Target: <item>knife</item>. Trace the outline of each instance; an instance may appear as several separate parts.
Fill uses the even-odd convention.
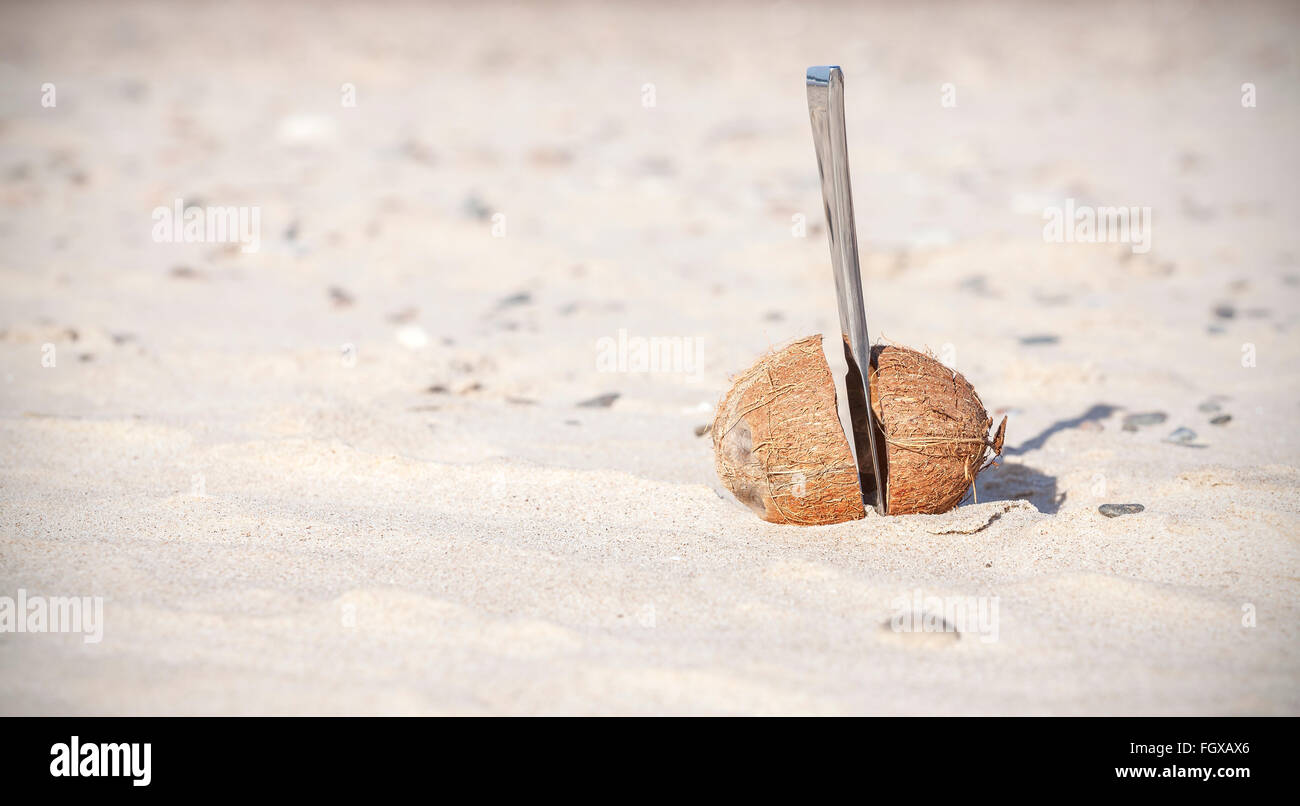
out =
[[[806,85],[809,111],[825,209],[843,346],[847,367],[845,382],[849,422],[840,414],[846,434],[851,434],[864,507],[874,507],[880,515],[887,514],[888,489],[883,445],[884,439],[870,405],[870,350],[859,264],[849,170],[843,98],[843,75],[839,66],[813,66],[806,71]]]

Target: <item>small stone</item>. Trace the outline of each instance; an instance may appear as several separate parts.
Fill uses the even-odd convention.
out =
[[[696,426],[694,430],[695,436],[702,437],[711,433],[712,424],[709,424]]]
[[[330,286],[327,291],[329,297],[334,307],[338,308],[349,307],[355,303],[355,297],[345,289],[339,286]]]
[[[174,278],[187,280],[198,279],[202,276],[200,272],[191,267],[183,265],[179,265],[173,267],[170,271],[170,276]]]
[[[1196,433],[1190,429],[1184,427],[1180,427],[1171,433],[1164,441],[1174,444],[1180,444],[1184,445],[1192,443],[1196,438]]]
[[[1208,400],[1198,405],[1198,411],[1205,413],[1212,413],[1220,411],[1221,407],[1219,403],[1213,400]]]
[[[1232,417],[1230,414],[1220,414],[1211,419],[1210,422],[1212,425],[1221,426],[1226,424],[1231,421]]]
[[[1160,424],[1166,421],[1168,415],[1163,412],[1149,412],[1145,413],[1136,413],[1125,416],[1123,420],[1123,428],[1127,431],[1135,431],[1140,427]]]
[[[462,210],[466,216],[480,220],[486,220],[490,218],[493,210],[479,197],[475,193],[466,197],[462,205]]]
[[[1052,334],[1033,334],[1035,335],[1024,336],[1019,338],[1019,344],[1026,346],[1049,345],[1059,343],[1059,336]]]
[[[578,407],[591,408],[609,408],[622,395],[619,393],[607,393],[580,402],[576,404]]]
[[[1142,504],[1130,503],[1132,504],[1104,504],[1099,507],[1099,511],[1102,515],[1112,518],[1124,515],[1137,514],[1143,512],[1145,508]]]
[[[508,307],[528,304],[532,302],[532,297],[530,293],[526,292],[519,292],[503,298],[499,301],[497,306],[499,309]]]
[[[1226,304],[1219,304],[1214,307],[1213,312],[1216,317],[1223,319],[1233,319],[1236,315],[1236,310],[1232,305]]]

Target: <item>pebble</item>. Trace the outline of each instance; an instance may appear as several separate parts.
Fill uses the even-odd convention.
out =
[[[711,424],[707,424],[703,425],[695,426],[694,432],[696,437],[702,437],[711,433]]]
[[[462,204],[462,210],[466,216],[480,220],[486,220],[490,218],[493,210],[481,198],[474,194],[467,196]]]
[[[1218,426],[1225,425],[1232,420],[1232,416],[1229,414],[1221,414],[1211,419],[1210,424]]]
[[[1099,507],[1099,511],[1102,515],[1112,518],[1124,515],[1141,513],[1146,508],[1140,504],[1133,503],[1129,504],[1104,504]]]
[[[1221,408],[1219,403],[1213,400],[1207,400],[1198,406],[1198,411],[1205,413],[1212,413],[1220,411]]]
[[[528,292],[519,292],[503,298],[499,301],[497,307],[502,308],[528,304],[532,302],[532,295]]]
[[[580,402],[576,404],[578,407],[595,408],[606,408],[612,406],[615,401],[621,396],[620,393],[607,393]]]
[[[1180,427],[1171,433],[1165,440],[1166,442],[1185,445],[1193,442],[1197,436],[1195,432],[1185,427]]]
[[[330,286],[327,291],[329,297],[334,307],[338,308],[352,306],[355,302],[355,297],[345,289],[339,286]]]
[[[1055,344],[1059,342],[1059,336],[1052,334],[1036,334],[1019,338],[1019,343],[1024,346],[1047,345]]]
[[[1216,317],[1223,319],[1233,319],[1236,315],[1236,311],[1233,305],[1227,304],[1219,304],[1214,307],[1213,312]]]
[[[1127,431],[1135,431],[1140,427],[1160,424],[1166,421],[1168,415],[1163,412],[1149,412],[1145,413],[1138,413],[1125,416],[1123,420],[1123,429]]]

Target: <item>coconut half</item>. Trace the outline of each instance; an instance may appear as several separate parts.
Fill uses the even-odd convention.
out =
[[[787,524],[825,524],[865,517],[855,460],[837,416],[835,387],[822,348],[821,334],[798,340],[765,356],[736,378],[719,405],[712,430],[716,469],[725,487],[766,521]]]
[[[978,476],[1001,452],[1005,435],[1006,417],[990,440],[989,432],[992,422],[973,387],[963,376],[927,354],[903,347],[878,345],[871,350],[870,386],[872,405],[885,444],[885,482],[889,514],[942,513],[956,507]]]
[[[717,471],[726,488],[763,518],[774,523],[825,524],[865,517],[857,466],[837,414],[835,386],[817,334],[765,355],[737,378],[720,403],[712,430]],[[877,444],[883,447],[886,496],[889,514],[940,513],[957,506],[978,475],[1000,454],[1004,439],[1006,419],[990,439],[991,422],[972,386],[959,374],[928,355],[898,346],[875,346],[870,357],[871,404],[878,423]]]

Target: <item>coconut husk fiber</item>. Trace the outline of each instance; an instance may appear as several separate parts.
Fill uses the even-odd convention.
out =
[[[768,354],[735,379],[720,403],[712,430],[717,471],[725,486],[762,518],[775,523],[825,524],[865,517],[857,468],[838,416],[834,383],[823,353],[820,334],[801,339]],[[956,507],[981,471],[1002,451],[1006,419],[990,439],[991,422],[972,386],[963,377],[929,355],[898,346],[878,345],[871,350],[871,405],[877,421],[877,444],[883,448],[885,484],[889,514],[940,513]],[[869,470],[860,483],[870,490],[875,481]]]
[[[838,417],[834,384],[822,348],[822,337],[817,333],[764,356],[735,380],[719,405],[712,429],[716,469],[725,486],[764,520],[786,524],[825,524],[865,517],[856,464]]]

